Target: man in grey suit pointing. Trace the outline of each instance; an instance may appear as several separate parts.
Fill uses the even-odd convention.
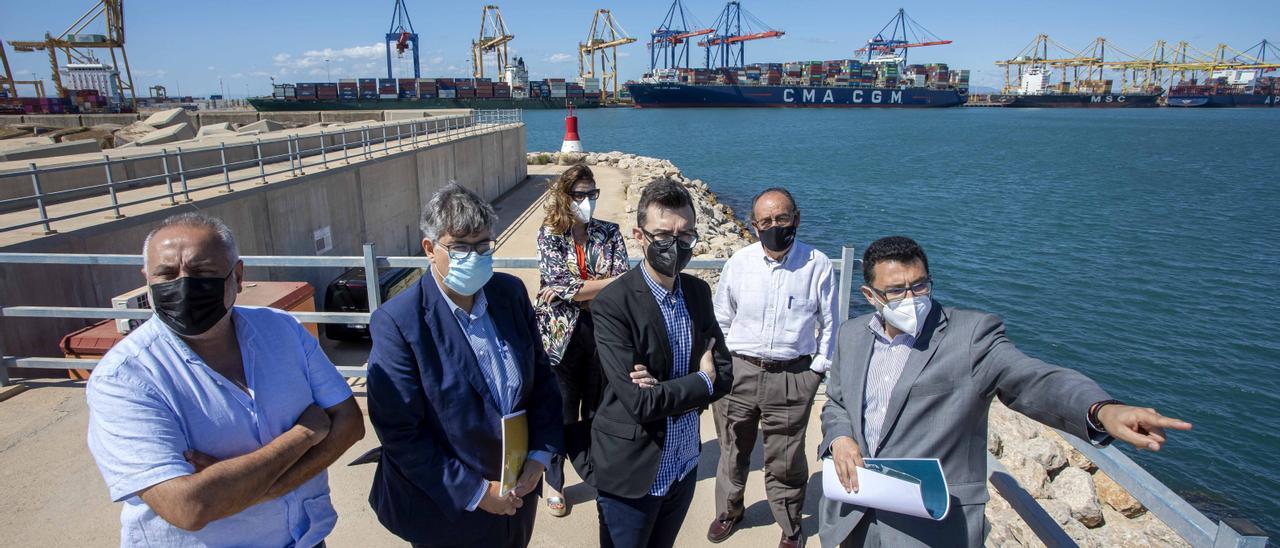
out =
[[[894,236],[874,241],[864,253],[862,294],[878,311],[843,323],[836,342],[827,387],[828,401],[822,412],[823,441],[818,454],[832,457],[841,483],[850,492],[858,489],[856,469],[865,457],[900,458],[939,458],[952,496],[950,513],[940,522],[840,503],[824,498],[820,508],[820,539],[824,546],[982,546],[985,534],[987,415],[991,400],[998,396],[1007,406],[1040,422],[1102,446],[1117,438],[1144,449],[1157,450],[1166,442],[1164,429],[1189,430],[1190,423],[1162,416],[1153,409],[1123,405],[1082,374],[1026,356],[1006,338],[1002,321],[992,314],[944,307],[932,299],[932,283],[924,250],[909,238]]]

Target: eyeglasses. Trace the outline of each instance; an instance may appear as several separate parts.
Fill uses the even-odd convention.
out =
[[[575,201],[580,201],[585,198],[588,198],[594,200],[598,199],[600,195],[600,189],[594,189],[592,190],[583,192],[569,191],[566,194]]]
[[[663,250],[669,249],[673,245],[678,245],[681,249],[690,250],[698,243],[698,236],[697,232],[685,232],[677,236],[669,233],[664,233],[655,235],[642,228],[641,229],[642,233],[651,240],[658,249]]]
[[[908,292],[915,296],[930,295],[933,281],[930,275],[925,280],[915,283],[908,287],[895,287],[882,290],[867,285],[871,290],[882,297],[888,302],[896,302],[906,298]]]
[[[795,216],[791,214],[780,214],[771,218],[765,218],[756,220],[755,223],[759,229],[766,230],[775,226],[790,226],[795,219]]]
[[[492,255],[496,250],[497,244],[495,240],[491,239],[473,243],[456,243],[444,245],[452,259],[460,259],[473,252],[479,255],[484,256]]]

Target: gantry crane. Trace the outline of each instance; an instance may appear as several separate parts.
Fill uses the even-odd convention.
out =
[[[59,71],[57,52],[63,52],[67,64],[80,63],[97,63],[90,50],[97,49],[109,49],[115,74],[116,85],[123,108],[136,110],[136,96],[125,47],[123,0],[99,0],[86,12],[56,37],[46,32],[44,39],[37,41],[8,41],[14,50],[20,52],[47,51],[53,72],[51,76],[58,97],[67,97],[70,93],[63,85]],[[84,34],[85,29],[100,18],[105,18],[106,35]],[[120,60],[115,56],[118,48],[120,52]],[[123,64],[123,71],[119,70],[121,60]]]
[[[4,46],[2,41],[0,41],[0,70],[4,71],[0,75],[0,93],[4,93],[6,97],[17,98],[17,82],[13,79],[11,70],[6,55]],[[39,94],[43,95],[43,90],[41,89]]]
[[[684,7],[681,0],[673,0],[661,25],[651,33],[651,41],[646,45],[650,50],[650,74],[660,69],[672,69],[690,66],[688,38],[713,34],[716,29],[703,27]],[[693,30],[689,30],[691,22]]]
[[[1003,93],[1013,93],[1019,86],[1013,82],[1021,82],[1024,74],[1039,73],[1047,76],[1060,69],[1062,81],[1079,81],[1080,69],[1102,61],[1102,59],[1087,56],[1062,45],[1045,34],[1040,34],[1012,59],[997,61],[995,65],[1005,67],[1006,71]],[[1068,70],[1073,71],[1070,78]]]
[[[732,0],[727,3],[712,26],[715,33],[696,45],[706,48],[706,68],[713,68],[713,62],[717,63],[715,68],[741,67],[745,65],[745,42],[753,40],[782,37],[786,32],[773,29],[742,8],[739,1]],[[743,21],[745,15],[747,32],[743,33]]]
[[[392,67],[392,46],[393,42],[398,57],[403,57],[406,50],[412,49],[414,79],[421,78],[419,51],[419,36],[414,30],[404,0],[396,0],[390,27],[384,38],[384,45],[386,49],[387,79],[394,78]]]
[[[489,53],[494,53],[496,57],[496,67],[499,81],[505,81],[506,77],[505,72],[508,64],[507,43],[514,39],[514,35],[510,34],[501,15],[499,7],[495,5],[486,5],[483,10],[481,26],[479,39],[472,42],[472,48],[473,78],[484,78],[484,56]]]
[[[1147,50],[1137,56],[1111,44],[1111,53],[1120,55],[1120,59],[1106,60],[1106,49],[1109,44],[1108,39],[1100,37],[1094,40],[1083,52],[1086,56],[1094,56],[1098,61],[1086,64],[1089,71],[1089,80],[1105,82],[1106,70],[1117,71],[1121,78],[1121,93],[1138,93],[1157,94],[1161,93],[1163,80],[1162,72],[1168,64],[1166,60],[1166,41],[1158,40]]]
[[[855,51],[856,56],[865,54],[868,61],[891,62],[905,65],[908,52],[912,48],[952,44],[951,40],[943,39],[935,35],[911,18],[900,8],[895,16],[872,38],[868,40],[867,45]],[[891,30],[889,37],[885,39],[885,32]]]
[[[617,98],[619,90],[617,57],[617,47],[635,42],[635,38],[629,37],[614,18],[609,9],[598,9],[593,17],[587,41],[579,44],[579,73],[582,78],[596,78],[597,51],[599,58],[601,85],[601,101],[606,100],[611,89],[613,98]]]

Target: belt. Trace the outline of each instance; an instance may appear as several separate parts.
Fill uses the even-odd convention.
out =
[[[787,360],[770,360],[733,352],[732,356],[746,362],[761,368],[767,371],[785,370],[801,364],[807,367],[812,362],[812,357],[807,355]]]

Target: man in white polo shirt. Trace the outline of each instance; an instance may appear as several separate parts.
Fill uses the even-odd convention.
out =
[[[731,535],[743,514],[743,492],[758,428],[763,431],[765,485],[770,508],[782,531],[779,547],[788,548],[802,546],[801,513],[809,473],[804,447],[806,427],[815,393],[830,362],[830,345],[837,322],[838,302],[832,263],[821,251],[795,239],[801,215],[790,192],[781,188],[770,188],[754,197],[750,219],[760,241],[736,252],[724,267],[714,298],[716,315],[733,358],[734,386],[731,392],[712,406],[721,449],[716,479],[717,516],[708,529],[710,542],[721,542]]]

